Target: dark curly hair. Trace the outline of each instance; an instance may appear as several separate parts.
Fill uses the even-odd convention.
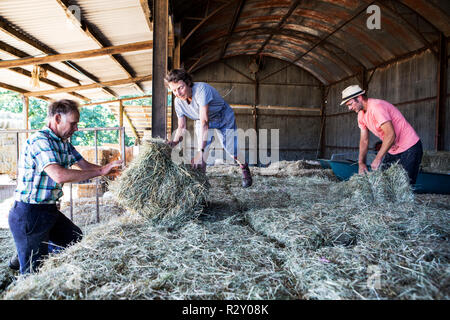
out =
[[[165,78],[165,83],[167,87],[169,82],[177,82],[181,80],[185,82],[189,87],[193,87],[193,82],[192,77],[188,72],[183,69],[173,69],[167,74]]]

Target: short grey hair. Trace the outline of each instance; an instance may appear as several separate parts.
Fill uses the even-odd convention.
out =
[[[63,100],[59,100],[52,103],[48,106],[47,116],[50,120],[54,115],[59,114],[63,114],[65,115],[73,112],[79,114],[79,105],[76,101],[67,99],[61,99]]]

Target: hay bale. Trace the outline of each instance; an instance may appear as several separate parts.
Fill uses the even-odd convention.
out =
[[[333,188],[332,192],[343,197],[351,198],[357,203],[361,205],[383,204],[385,202],[410,202],[414,201],[414,195],[407,173],[402,166],[398,164],[393,164],[386,170],[378,170],[372,171],[363,175],[355,174],[347,181],[339,183]]]
[[[9,229],[4,229],[0,228],[0,266],[1,264],[0,273],[0,293],[6,288],[14,281],[15,277],[14,273],[8,266],[9,260],[16,252],[13,238],[11,233]]]
[[[176,164],[171,159],[172,150],[162,139],[153,139],[144,144],[138,156],[121,175],[118,179],[110,183],[109,189],[114,195],[118,203],[125,208],[150,219],[171,221],[170,223],[179,223],[186,219],[191,219],[199,214],[199,210],[207,198],[209,185],[205,174],[197,170],[192,170],[190,165]]]
[[[424,151],[421,164],[422,171],[427,172],[437,173],[450,174],[450,151]]]
[[[15,145],[1,145],[0,148],[0,174],[7,174],[11,177],[15,178],[17,167],[17,158],[16,160],[17,146]]]
[[[105,165],[110,162],[119,159],[120,153],[118,149],[109,147],[99,146],[97,149],[97,161],[98,165]],[[77,146],[76,149],[83,157],[87,161],[92,163],[96,163],[95,160],[95,147],[87,146]]]
[[[98,186],[94,183],[86,183],[82,184],[77,184],[76,186],[76,190],[78,198],[86,198],[95,197],[97,193],[97,191],[100,198],[106,191],[106,187],[105,183],[99,183]]]

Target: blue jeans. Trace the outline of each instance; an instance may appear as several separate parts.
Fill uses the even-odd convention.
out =
[[[221,144],[225,151],[232,159],[238,157],[238,138],[236,132],[237,128],[234,111],[230,108],[228,108],[223,110],[217,115],[213,118],[209,118],[209,127],[207,141],[205,149],[209,149],[210,146],[213,140],[214,130],[217,130],[220,140]],[[202,141],[202,137],[200,135],[200,128],[201,124],[199,120],[195,120],[195,130],[197,135],[198,141],[198,145],[201,145]]]
[[[56,204],[31,204],[15,201],[9,213],[8,221],[15,243],[20,264],[20,273],[24,274],[36,271],[42,260],[51,252],[57,252],[74,242],[81,240],[82,236],[82,230],[57,209]]]
[[[401,153],[393,155],[388,153],[385,156],[383,160],[383,167],[388,167],[392,164],[398,161],[407,172],[412,186],[415,185],[419,170],[423,154],[423,150],[421,141],[420,139],[417,143],[408,149]]]

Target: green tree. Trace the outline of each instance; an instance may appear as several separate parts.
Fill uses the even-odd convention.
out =
[[[92,106],[86,106],[81,108],[80,117],[79,128],[114,127],[118,127],[118,122],[114,115],[109,108],[103,105],[94,105]],[[46,125],[46,121],[48,102],[37,98],[30,97],[29,102],[29,113],[30,129],[40,129]],[[6,111],[21,114],[23,110],[23,103],[21,94],[7,90],[0,90],[0,112]],[[71,142],[75,145],[94,145],[95,136],[94,132],[85,132],[79,131],[74,134]],[[119,133],[116,131],[98,131],[98,145],[105,143],[110,143],[117,144],[119,140]],[[133,145],[135,140],[125,135],[125,142],[127,146]],[[142,105],[152,102],[146,101]]]

